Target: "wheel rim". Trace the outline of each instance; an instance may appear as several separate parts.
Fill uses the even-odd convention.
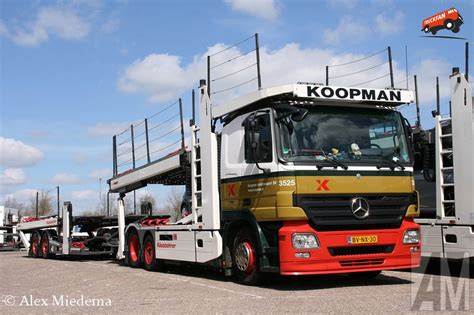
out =
[[[145,245],[144,254],[145,262],[147,265],[151,265],[153,260],[153,245],[151,242],[147,242]]]
[[[130,257],[133,262],[134,262],[138,261],[139,243],[137,234],[132,234],[129,241],[129,247]]]
[[[32,250],[32,252],[35,256],[37,252],[37,236],[38,235],[34,234],[33,233],[31,246]]]
[[[250,274],[253,270],[255,266],[255,257],[254,252],[255,252],[251,244],[247,242],[243,242],[239,244],[238,243],[235,253],[235,262],[238,269],[243,272],[247,274]]]
[[[49,240],[47,235],[46,234],[43,238],[42,245],[42,251],[43,255],[47,255],[49,246]]]

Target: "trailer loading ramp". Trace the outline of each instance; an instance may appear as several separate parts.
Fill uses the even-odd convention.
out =
[[[80,226],[80,231],[85,232],[95,230],[102,227],[118,226],[118,216],[105,216],[99,215],[97,216],[71,216],[71,226]],[[17,230],[26,232],[34,230],[41,229],[57,227],[58,223],[57,216],[50,216],[52,217],[39,218],[39,219],[27,222],[19,222]],[[128,224],[139,220],[145,217],[144,215],[126,215],[125,220],[126,224]],[[62,218],[59,219],[59,225],[62,221]]]
[[[150,184],[177,185],[185,185],[190,166],[189,159],[189,152],[183,149],[168,155],[160,159],[137,168],[128,170],[108,180],[111,193],[126,193],[146,186]]]

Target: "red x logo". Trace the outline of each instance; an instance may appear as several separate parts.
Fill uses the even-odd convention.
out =
[[[319,184],[318,189],[317,187],[317,191],[322,191],[320,190],[328,191],[331,189],[327,186],[329,182],[329,179],[325,179],[323,180],[316,180],[317,184]]]
[[[230,184],[226,187],[228,187],[228,196],[230,197],[234,197],[235,195],[235,184]]]

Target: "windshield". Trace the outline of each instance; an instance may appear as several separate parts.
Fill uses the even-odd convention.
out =
[[[398,112],[389,110],[343,107],[318,106],[309,108],[306,116],[300,121],[293,120],[290,115],[284,115],[278,111],[278,116],[285,118],[277,119],[280,132],[280,156],[285,160],[292,162],[307,162],[331,159],[351,163],[376,163],[381,160],[395,160],[401,163],[410,163],[410,158],[401,116]]]

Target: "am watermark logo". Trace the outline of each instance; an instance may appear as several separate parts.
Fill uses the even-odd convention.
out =
[[[415,311],[466,311],[470,310],[470,265],[467,253],[464,259],[455,263],[450,262],[446,259],[427,259],[423,261],[418,273],[412,273],[411,278],[412,282],[410,290],[411,309]],[[437,257],[432,253],[431,257]]]

